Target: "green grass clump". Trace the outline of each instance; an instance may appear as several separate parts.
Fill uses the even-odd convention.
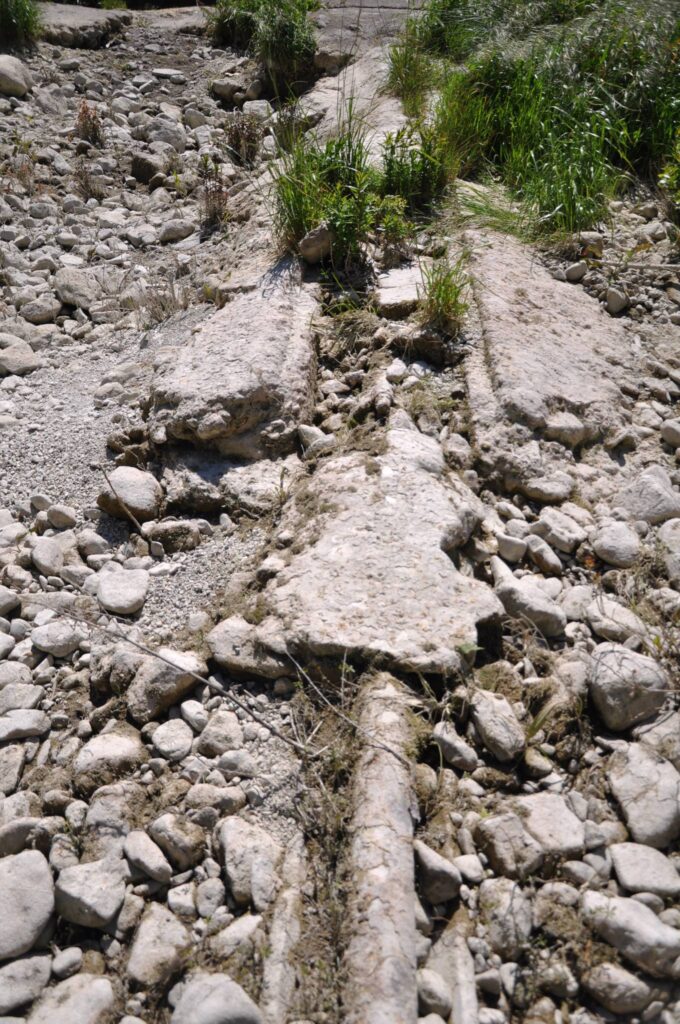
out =
[[[465,268],[467,256],[464,252],[453,264],[446,258],[438,260],[428,266],[424,267],[422,272],[423,286],[420,296],[420,310],[422,320],[428,325],[453,335],[459,331],[468,308],[466,297],[469,287],[469,278]]]
[[[311,72],[315,51],[315,37],[307,14],[316,7],[315,0],[219,0],[207,16],[209,33],[218,45],[227,45],[250,52],[264,63],[274,80],[305,78]]]
[[[421,125],[387,136],[380,161],[372,160],[367,131],[350,104],[347,116],[336,137],[323,143],[307,135],[300,135],[281,156],[274,175],[274,217],[277,236],[284,245],[294,250],[305,234],[322,224],[327,225],[333,237],[332,262],[337,267],[345,269],[360,260],[362,246],[372,232],[377,232],[388,246],[399,246],[413,228],[406,215],[428,210],[441,192],[446,182],[445,169],[440,157],[438,136],[433,126]]]
[[[606,214],[607,203],[627,174],[655,177],[672,151],[675,132],[680,119],[680,17],[662,11],[647,15],[634,5],[611,0],[604,14],[573,31],[565,31],[556,39],[539,42],[520,55],[491,51],[472,59],[466,69],[453,73],[442,93],[436,113],[437,126],[448,152],[457,154],[465,174],[471,174],[493,166],[507,185],[541,217],[546,230],[573,231],[589,226]]]
[[[32,43],[38,37],[40,26],[40,17],[37,5],[33,0],[0,0],[0,46],[25,45]]]

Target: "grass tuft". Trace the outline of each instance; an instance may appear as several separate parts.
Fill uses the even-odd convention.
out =
[[[420,296],[420,314],[424,323],[453,336],[459,332],[469,305],[466,297],[469,289],[469,277],[466,271],[467,253],[462,253],[455,262],[451,263],[446,257],[422,268],[423,286]]]
[[[0,46],[23,46],[28,45],[35,41],[39,34],[40,26],[40,14],[35,0],[0,0]]]
[[[314,33],[307,14],[317,6],[314,0],[218,0],[214,8],[207,14],[208,30],[214,42],[220,45],[228,45],[240,50],[247,50],[264,64],[274,82],[292,84],[297,80],[308,78],[311,72],[316,47]]]

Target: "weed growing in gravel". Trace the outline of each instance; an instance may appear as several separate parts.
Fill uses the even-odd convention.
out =
[[[264,132],[262,123],[256,118],[239,111],[235,111],[229,115],[225,127],[226,141],[231,155],[240,163],[245,166],[252,166],[259,152]]]
[[[207,14],[209,32],[216,43],[249,51],[264,63],[273,79],[289,83],[308,76],[312,68],[315,49],[315,38],[307,13],[318,5],[312,0],[217,0],[216,6]]]
[[[104,131],[98,111],[84,99],[80,104],[76,120],[75,129],[75,133],[77,137],[85,141],[98,148],[103,147],[105,140]]]
[[[469,278],[465,269],[467,254],[463,252],[453,264],[446,258],[438,260],[422,269],[423,286],[420,296],[420,309],[422,320],[428,325],[453,335],[459,331],[468,308],[466,297],[469,286]]]
[[[225,224],[228,219],[228,186],[223,178],[220,166],[217,162],[205,157],[199,169],[199,173],[202,180],[201,209],[201,236],[204,240]]]
[[[32,0],[0,0],[0,46],[25,45],[30,44],[38,37],[40,28],[40,16],[37,4]]]
[[[75,189],[82,199],[86,201],[93,198],[99,201],[105,197],[106,191],[98,180],[96,175],[93,175],[87,162],[84,158],[80,158],[76,163],[73,177]]]

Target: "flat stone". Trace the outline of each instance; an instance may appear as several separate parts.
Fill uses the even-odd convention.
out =
[[[102,46],[113,34],[120,32],[123,26],[131,22],[131,12],[123,10],[108,10],[82,6],[65,6],[48,3],[39,3],[41,21],[41,37],[51,45],[91,49]]]
[[[181,994],[172,1014],[171,1024],[263,1024],[264,1019],[257,1006],[237,983],[223,974],[212,974],[205,972],[200,972],[190,975],[182,987]]]
[[[128,519],[125,506],[141,523],[157,518],[162,498],[162,490],[153,474],[128,466],[119,466],[108,474],[112,487],[108,486],[98,495],[97,504],[102,510],[115,517]]]
[[[136,570],[104,571],[99,573],[97,587],[97,596],[100,603],[105,610],[118,615],[132,615],[141,609],[145,602],[149,587],[150,579],[149,573],[141,568]]]
[[[247,822],[241,818],[227,818],[219,823],[216,830],[225,871],[225,880],[236,903],[242,906],[252,903],[256,910],[265,911],[273,901],[280,883],[278,868],[284,852],[272,835],[259,826]]]
[[[77,626],[70,622],[62,619],[56,619],[34,629],[31,634],[31,643],[39,650],[58,658],[66,658],[75,652],[84,638],[84,634]]]
[[[611,1012],[619,1015],[636,1014],[645,1009],[652,999],[652,988],[642,979],[637,977],[617,963],[602,963],[590,969],[581,977],[581,981],[587,992],[602,1006]]]
[[[680,493],[674,490],[667,472],[660,465],[653,465],[642,471],[633,482],[622,489],[616,498],[616,505],[626,510],[632,519],[645,521],[653,525],[665,522],[670,519],[680,517]]]
[[[631,637],[636,637],[641,640],[646,638],[648,631],[642,621],[629,609],[617,601],[605,595],[598,595],[587,608],[585,614],[585,620],[595,635],[603,639],[622,643]]]
[[[30,951],[50,919],[54,909],[54,889],[51,870],[43,854],[33,849],[0,859],[0,919],[4,923],[0,933],[0,960],[13,958]]]
[[[621,731],[655,714],[663,705],[671,684],[667,672],[653,659],[615,643],[600,644],[593,653],[589,671],[589,683],[590,695],[606,726],[615,731]]]
[[[43,687],[28,684],[18,683],[10,684],[0,691],[0,717],[10,710],[25,709],[34,709],[46,694]]]
[[[655,977],[678,977],[678,968],[673,968],[680,954],[680,931],[664,924],[653,911],[637,900],[619,897],[611,897],[599,892],[587,891],[582,898],[582,910],[585,920],[597,934],[619,951],[624,958]]]
[[[16,790],[20,782],[26,756],[24,746],[19,744],[0,746],[0,794],[7,796]]]
[[[632,743],[624,750],[616,751],[610,758],[607,775],[612,792],[623,812],[627,826],[635,842],[662,849],[680,835],[680,775],[673,765],[643,743]]]
[[[191,939],[188,931],[172,912],[160,904],[153,902],[147,906],[133,941],[127,965],[127,975],[130,980],[145,988],[164,984],[182,968],[184,954],[191,948]]]
[[[458,734],[452,723],[445,721],[441,721],[433,729],[432,738],[439,748],[445,761],[449,764],[464,771],[473,771],[480,762],[477,754],[473,747]]]
[[[0,1015],[10,1013],[29,1003],[33,1002],[41,993],[48,983],[50,978],[51,956],[43,954],[36,954],[23,957],[0,967]]]
[[[148,830],[151,837],[158,845],[174,867],[181,872],[193,867],[202,860],[205,850],[205,836],[202,828],[182,816],[171,813],[165,813],[152,822]]]
[[[525,743],[524,731],[509,703],[505,697],[500,694],[478,689],[472,696],[471,705],[471,714],[476,730],[485,746],[500,762],[507,762],[516,759],[524,749]]]
[[[638,534],[629,526],[625,523],[615,522],[600,528],[592,540],[592,546],[595,553],[604,563],[620,568],[630,568],[636,561],[640,552],[640,539]]]
[[[75,307],[87,312],[94,303],[101,297],[102,289],[94,273],[80,268],[61,267],[55,275],[53,285],[56,294],[64,304]]]
[[[158,726],[153,735],[153,742],[156,752],[162,757],[171,762],[181,761],[191,751],[194,735],[190,726],[180,719],[173,719]]]
[[[263,632],[239,615],[233,615],[221,622],[208,633],[206,641],[210,651],[217,664],[229,671],[240,674],[253,675],[261,678],[274,679],[290,674],[290,661],[274,652],[268,653],[259,639]]]
[[[564,611],[529,575],[516,579],[498,559],[493,557],[492,564],[496,581],[495,592],[500,599],[507,614],[512,618],[527,620],[534,625],[547,637],[563,635],[567,620]]]
[[[680,876],[672,861],[657,850],[649,846],[635,843],[619,843],[610,845],[609,849],[618,881],[624,890],[632,893],[651,892],[663,897],[677,896],[680,892]]]
[[[62,547],[56,539],[49,537],[40,537],[36,542],[31,553],[32,560],[38,571],[46,575],[51,575],[55,576],[59,575],[63,567],[64,561],[64,555]]]
[[[115,999],[113,986],[107,978],[83,973],[60,982],[55,986],[46,990],[42,998],[32,1009],[28,1018],[28,1024],[76,1024],[103,1024],[113,1009]]]
[[[493,869],[498,874],[511,878],[521,879],[537,871],[543,860],[543,849],[525,828],[522,819],[514,813],[507,812],[480,819],[476,827],[475,836],[479,848],[486,854]]]
[[[149,419],[150,436],[158,443],[166,439],[187,441],[246,459],[292,450],[299,422],[310,422],[314,402],[315,360],[310,323],[316,306],[312,291],[295,284],[290,275],[283,274],[276,282],[264,281],[254,290],[237,295],[224,308],[210,317],[185,345],[171,350],[171,356],[159,369],[153,381]]]
[[[104,928],[111,923],[122,905],[125,894],[125,885],[122,861],[100,860],[75,865],[62,870],[58,877],[55,891],[57,912],[63,919],[77,925],[90,928]]]
[[[421,295],[424,291],[423,275],[420,264],[415,264],[392,269],[378,276],[376,296],[377,311],[381,316],[392,319],[401,319],[406,317],[418,307]]]
[[[205,662],[192,652],[181,652],[166,648],[160,648],[158,652],[164,660],[145,656],[127,692],[127,701],[130,714],[136,722],[143,723],[151,721],[160,713],[179,701],[198,685],[199,681],[195,675],[205,677],[207,670]]]
[[[480,916],[487,929],[486,938],[493,951],[499,954],[503,959],[514,960],[529,939],[532,929],[531,902],[523,893],[518,883],[506,878],[485,879],[479,889],[479,900]]]
[[[420,840],[414,840],[414,850],[418,867],[418,877],[423,894],[430,903],[435,904],[447,902],[455,897],[458,893],[462,880],[460,872],[452,862]]]
[[[101,786],[109,784],[133,771],[148,760],[148,753],[141,739],[139,731],[124,721],[116,721],[113,725],[90,739],[85,743],[76,756],[73,766],[75,784],[79,792],[88,795]]]
[[[9,711],[0,718],[0,743],[17,739],[24,739],[45,735],[50,729],[50,719],[48,715],[38,710],[19,709]]]
[[[584,851],[584,825],[569,808],[561,795],[543,792],[515,799],[513,803],[527,832],[535,839],[546,857],[563,858],[579,857]]]
[[[299,549],[263,592],[264,606],[271,612],[253,632],[253,642],[260,642],[265,652],[282,657],[288,649],[323,658],[357,657],[370,661],[380,659],[384,666],[400,670],[447,675],[460,669],[466,646],[477,643],[481,630],[498,631],[502,606],[488,587],[460,572],[441,544],[453,529],[459,529],[462,513],[479,508],[475,496],[456,477],[447,479],[440,447],[435,440],[413,430],[391,428],[387,434],[387,452],[367,461],[365,453],[356,452],[325,460],[308,480],[306,502],[317,512],[310,517],[305,505],[290,502],[281,526],[300,538]]]
[[[137,868],[156,881],[167,883],[172,875],[172,868],[158,845],[144,831],[136,829],[132,831],[126,836],[124,846],[124,853],[130,864]]]

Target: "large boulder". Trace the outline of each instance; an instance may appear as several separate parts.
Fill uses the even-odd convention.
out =
[[[622,809],[628,827],[635,841],[661,849],[680,836],[680,775],[673,765],[644,743],[632,743],[625,749],[616,751],[611,757],[607,774],[612,792]]]
[[[5,54],[0,54],[0,95],[22,98],[33,88],[33,81],[29,70],[25,64],[16,57]]]
[[[53,987],[46,990],[40,1000],[32,1009],[28,1018],[28,1024],[104,1024],[113,1009],[115,999],[113,986],[107,978],[83,973],[62,981]]]
[[[590,696],[606,726],[615,731],[622,731],[656,713],[663,705],[670,687],[670,680],[665,670],[653,659],[615,643],[606,643],[598,646],[593,653],[590,669]]]
[[[144,657],[127,692],[128,709],[133,719],[137,722],[143,724],[152,720],[161,712],[173,705],[198,685],[199,681],[195,675],[204,676],[207,670],[205,662],[192,652],[181,652],[166,648],[159,648],[159,658],[148,656]]]

